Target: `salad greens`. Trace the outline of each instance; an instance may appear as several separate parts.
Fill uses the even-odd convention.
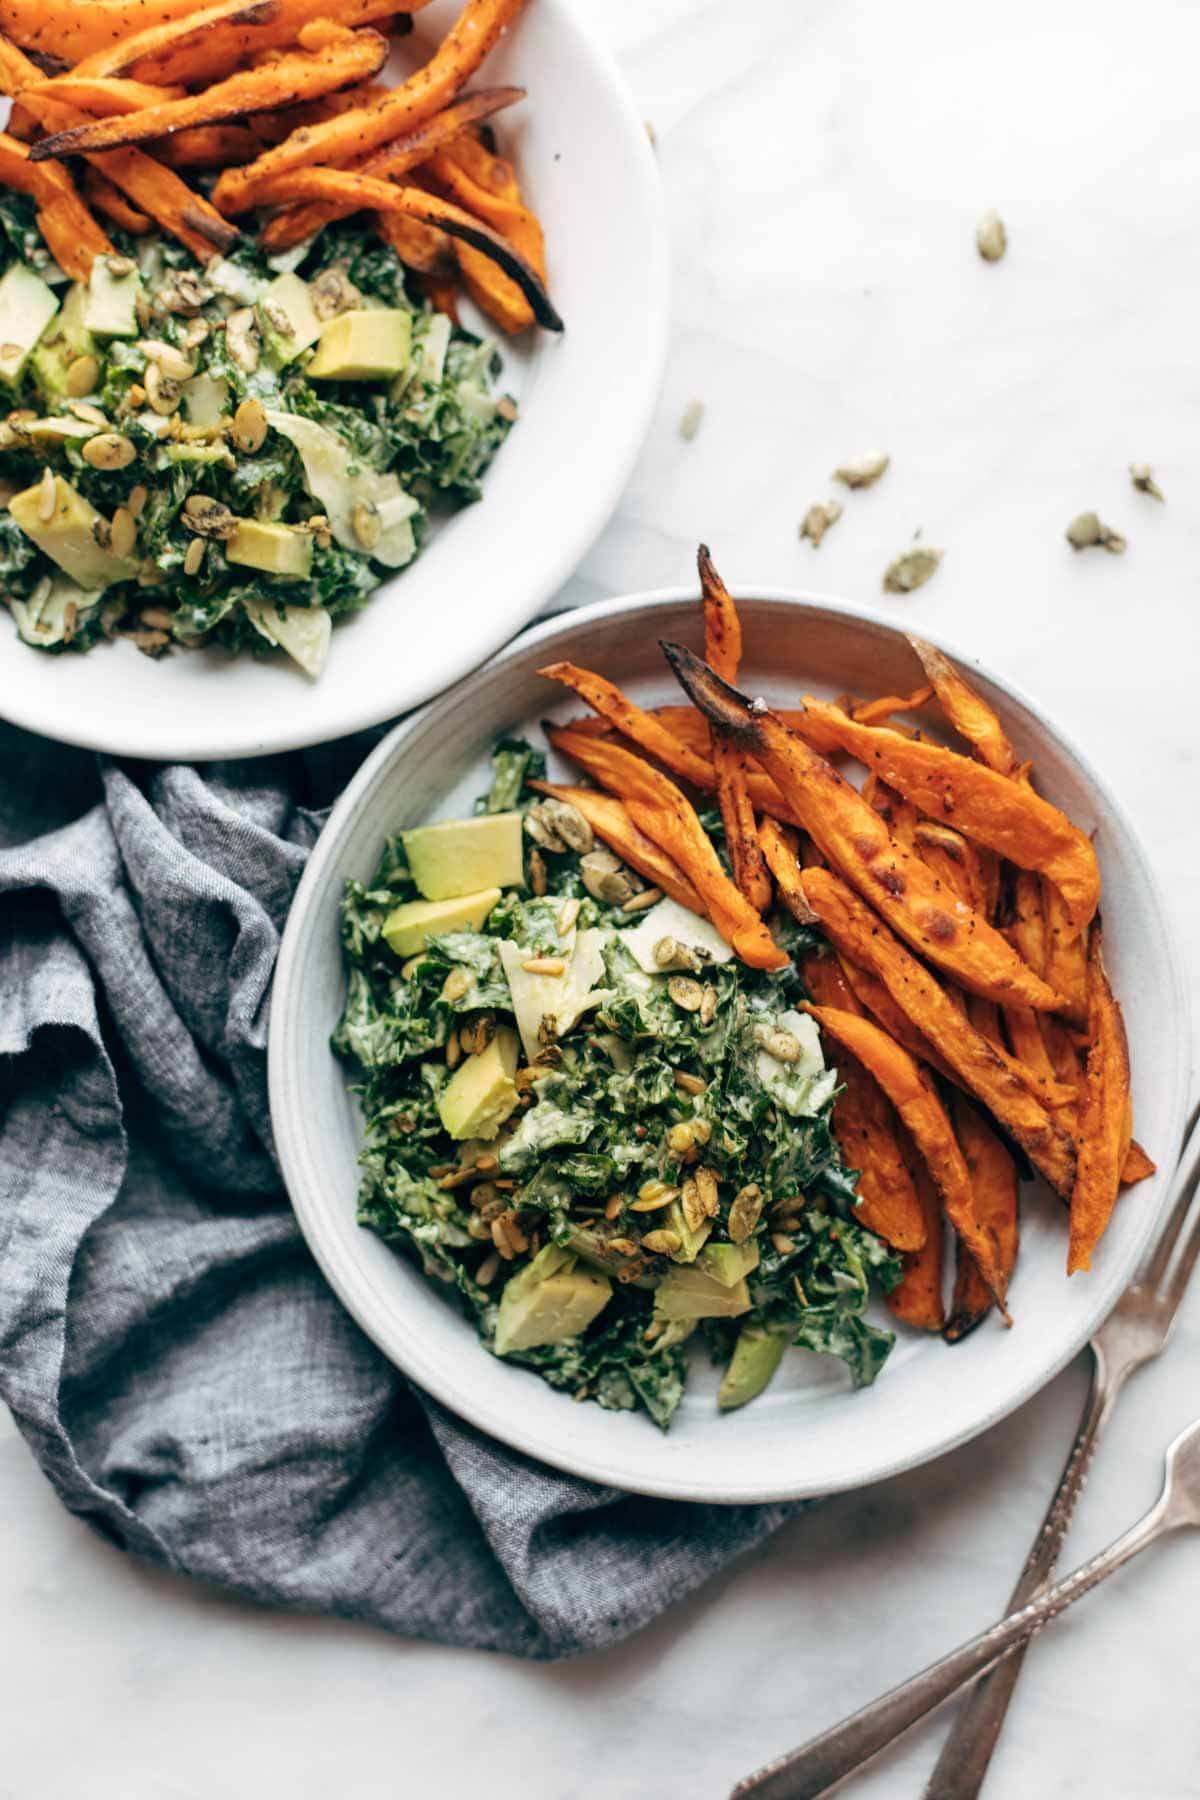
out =
[[[736,963],[709,924],[664,899],[625,910],[601,898],[615,859],[592,856],[591,834],[577,812],[562,831],[561,801],[538,801],[524,784],[542,772],[541,753],[510,739],[496,746],[493,784],[472,819],[391,839],[370,883],[348,882],[342,904],[348,992],[333,1046],[351,1067],[366,1122],[358,1218],[458,1296],[488,1350],[537,1372],[553,1386],[613,1409],[643,1408],[665,1429],[684,1393],[692,1334],[726,1367],[718,1403],[726,1409],[756,1397],[790,1344],[841,1358],[856,1386],[873,1382],[894,1340],[865,1317],[869,1299],[901,1278],[897,1255],[856,1220],[855,1174],[841,1165],[829,1122],[838,1077],[826,1068],[794,962],[821,943],[818,933],[781,914],[771,927],[794,961],[775,974]],[[507,828],[525,847],[526,887],[440,899],[431,889],[483,840],[497,843]],[[409,850],[427,882],[422,900],[410,872]],[[477,901],[478,928],[455,928]],[[580,849],[551,850],[569,836]]]
[[[97,258],[87,285],[67,282],[40,237],[28,197],[0,193],[0,384],[8,388],[8,414],[0,425],[0,587],[24,641],[50,652],[88,650],[105,637],[130,636],[148,654],[207,643],[268,656],[281,647],[314,676],[327,652],[331,622],[363,607],[379,584],[420,554],[435,515],[479,499],[482,478],[517,415],[514,401],[495,390],[499,356],[411,293],[396,254],[355,218],[331,226],[310,246],[268,261],[251,241],[200,269],[180,246],[162,237],[118,238],[119,258]]]

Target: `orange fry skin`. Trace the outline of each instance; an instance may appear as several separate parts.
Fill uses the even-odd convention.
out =
[[[993,1227],[998,1251],[998,1267],[1003,1280],[1003,1293],[1006,1297],[1019,1249],[1019,1186],[1016,1166],[1008,1149],[976,1107],[960,1095],[954,1095],[950,1113],[970,1172],[979,1215]],[[969,1252],[959,1244],[951,1312],[943,1333],[947,1342],[957,1342],[974,1330],[991,1309],[991,1296]]]
[[[949,723],[971,745],[982,762],[1001,775],[1013,776],[1018,768],[1018,760],[998,718],[986,701],[973,689],[960,672],[936,646],[910,634],[908,640],[919,659]]]
[[[1157,1171],[1157,1166],[1138,1142],[1131,1141],[1121,1172],[1121,1185],[1126,1186],[1135,1184],[1154,1175]]]
[[[907,1130],[901,1128],[898,1137],[900,1155],[925,1223],[925,1241],[919,1248],[902,1254],[903,1273],[900,1282],[884,1298],[894,1317],[918,1330],[941,1331],[945,1317],[943,1294],[945,1255],[945,1236],[939,1191]]]
[[[1088,837],[1026,783],[1016,782],[979,763],[929,741],[908,738],[883,726],[862,726],[830,704],[805,697],[807,740],[823,750],[840,749],[851,753],[919,808],[926,816],[947,823],[1021,867],[1045,874],[1061,891],[1072,926],[1081,931],[1092,918],[1099,900],[1100,876],[1095,851]]]
[[[907,1127],[939,1191],[946,1215],[973,1255],[1003,1317],[1008,1316],[998,1289],[1003,1283],[1000,1255],[993,1228],[978,1217],[969,1171],[947,1116],[931,1080],[905,1051],[869,1020],[836,1009],[803,1004],[821,1028],[857,1057],[877,1081]]]
[[[710,727],[711,752],[716,778],[718,803],[737,884],[756,911],[765,912],[771,901],[771,883],[757,837],[753,808],[750,800],[747,762],[742,752],[716,727]],[[742,654],[741,623],[733,600],[717,571],[706,546],[699,546],[698,567],[704,608],[706,661],[727,681],[736,681]]]
[[[620,800],[599,790],[531,780],[526,784],[536,791],[572,804],[585,818],[595,834],[641,875],[685,907],[701,916],[706,915],[702,897],[676,863],[635,825]]]
[[[850,712],[856,722],[866,724],[885,723],[895,715],[916,711],[933,697],[934,689],[930,684],[924,684],[907,695],[887,695],[855,705]]]
[[[0,183],[33,197],[38,225],[58,263],[74,280],[87,281],[95,254],[115,254],[113,245],[78,194],[68,172],[59,164],[41,165],[31,161],[27,145],[0,132]]]
[[[893,840],[885,823],[829,763],[769,711],[754,708],[681,645],[663,645],[681,683],[709,716],[726,727],[762,764],[821,853],[861,891],[901,936],[967,989],[1003,1003],[1016,1002],[1054,1011],[1060,998],[1026,966],[1005,939],[978,914],[946,891],[919,859]]]
[[[711,920],[742,960],[755,968],[775,969],[787,966],[788,958],[775,943],[764,923],[725,873],[692,805],[672,781],[620,745],[546,726],[546,736],[554,747],[577,762],[599,783],[622,800],[633,822],[680,866],[702,897]]]
[[[1078,1170],[1070,1204],[1068,1275],[1090,1269],[1092,1257],[1112,1215],[1131,1142],[1130,1069],[1126,1036],[1121,1010],[1112,993],[1104,964],[1100,928],[1092,929],[1088,953],[1090,1044],[1079,1126]]]
[[[255,23],[249,15],[242,22],[232,18],[191,37],[189,41],[166,45],[154,52],[142,51],[133,70],[141,79],[164,82],[184,80],[192,89],[222,77],[232,69],[272,49],[292,47],[299,40],[307,25],[317,21],[353,28],[372,25],[385,34],[392,18],[394,1],[384,0],[270,0],[271,14]],[[416,11],[429,0],[414,0],[409,10]]]

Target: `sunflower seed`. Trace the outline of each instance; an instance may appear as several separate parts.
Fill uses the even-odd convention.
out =
[[[546,894],[548,885],[546,864],[540,852],[535,848],[529,854],[529,873],[531,890],[535,897],[541,897]]]
[[[676,1071],[674,1077],[675,1086],[683,1092],[692,1095],[699,1095],[706,1091],[707,1084],[702,1078],[683,1071]]]
[[[44,468],[39,487],[37,512],[40,521],[47,523],[53,518],[57,503],[57,484],[53,470],[48,466]]]
[[[111,547],[114,554],[122,558],[128,556],[134,548],[137,533],[135,520],[127,507],[121,507],[114,513],[111,525]]]
[[[500,1258],[494,1251],[485,1258],[476,1271],[475,1278],[477,1284],[483,1287],[489,1286],[498,1272],[500,1265]]]
[[[136,346],[143,354],[149,363],[158,367],[164,376],[175,382],[184,382],[195,374],[195,365],[176,347],[160,339],[139,339]]]
[[[650,886],[635,894],[621,905],[622,912],[628,915],[645,910],[657,903],[663,896],[661,889],[655,886]]]
[[[195,536],[189,544],[184,557],[183,568],[185,575],[192,577],[198,574],[204,560],[206,546],[204,540]]]
[[[564,959],[553,957],[533,957],[523,961],[521,966],[524,971],[533,975],[552,977],[560,977],[565,973],[566,965]]]

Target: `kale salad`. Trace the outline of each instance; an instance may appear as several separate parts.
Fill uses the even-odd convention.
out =
[[[770,925],[790,963],[769,974],[740,964],[709,922],[660,894],[600,843],[577,808],[529,788],[543,772],[541,754],[516,740],[495,749],[493,784],[471,819],[408,830],[391,840],[369,886],[350,881],[342,904],[348,992],[333,1046],[349,1067],[366,1122],[358,1219],[415,1262],[468,1312],[487,1350],[607,1409],[643,1409],[665,1430],[683,1395],[693,1342],[724,1368],[717,1402],[724,1411],[752,1401],[769,1383],[790,1344],[842,1359],[856,1386],[873,1382],[894,1340],[864,1315],[873,1292],[887,1293],[902,1277],[899,1256],[856,1220],[856,1175],[841,1162],[829,1123],[839,1078],[825,1063],[796,964],[823,944],[819,932],[780,911]],[[720,851],[720,818],[703,819]]]
[[[0,381],[8,392],[8,411],[0,426],[0,590],[24,642],[49,652],[89,650],[102,639],[125,635],[149,655],[204,644],[268,655],[282,649],[313,677],[325,661],[333,621],[362,607],[376,588],[419,555],[433,516],[479,498],[481,479],[517,414],[514,401],[496,391],[497,353],[416,296],[394,251],[372,233],[364,214],[330,226],[312,243],[268,260],[249,239],[202,268],[170,237],[118,237],[121,255],[95,258],[88,282],[67,282],[38,234],[30,198],[0,193]]]

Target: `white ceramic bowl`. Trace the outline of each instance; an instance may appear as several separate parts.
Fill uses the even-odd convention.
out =
[[[344,879],[370,875],[388,833],[434,816],[460,814],[486,785],[489,745],[504,730],[535,734],[540,716],[579,710],[535,673],[543,662],[563,657],[599,669],[651,704],[677,696],[657,647],[660,637],[701,644],[696,597],[674,590],[596,606],[539,626],[379,745],[335,808],[301,883],[283,942],[274,991],[270,1044],[271,1113],[285,1178],[304,1233],[335,1291],[370,1336],[412,1379],[477,1426],[547,1463],[630,1490],[689,1500],[747,1502],[813,1495],[857,1486],[933,1458],[1000,1419],[1041,1387],[1082,1347],[1127,1282],[1152,1230],[1167,1185],[1165,1172],[1122,1197],[1091,1274],[1065,1279],[1066,1229],[1061,1207],[1044,1189],[1023,1187],[1022,1250],[1010,1298],[1015,1324],[1010,1332],[991,1320],[957,1347],[905,1330],[874,1387],[851,1392],[838,1363],[793,1350],[763,1398],[729,1417],[714,1410],[716,1374],[698,1352],[684,1402],[666,1437],[646,1418],[573,1403],[533,1375],[488,1356],[471,1327],[415,1269],[354,1222],[360,1123],[328,1044],[343,992],[337,908]],[[1034,706],[997,677],[972,671],[1023,756],[1033,757],[1041,789],[1096,835],[1103,873],[1106,951],[1132,1046],[1136,1134],[1166,1171],[1181,1135],[1188,1059],[1186,1000],[1164,910],[1133,829],[1097,775]],[[905,692],[922,678],[913,654],[896,628],[883,618],[773,589],[739,602],[747,644],[742,684],[782,705],[803,692]]]
[[[366,610],[336,627],[326,669],[314,684],[285,658],[232,660],[220,651],[176,653],[154,663],[128,642],[100,646],[85,656],[39,654],[21,642],[7,613],[0,609],[0,714],[34,731],[107,752],[157,759],[199,759],[280,751],[331,739],[409,710],[480,662],[532,617],[573,571],[615,507],[647,427],[661,377],[667,326],[668,242],[657,170],[645,127],[608,52],[591,41],[567,0],[540,0],[526,9],[471,85],[517,83],[529,97],[495,123],[546,230],[551,292],[567,328],[561,336],[536,332],[518,350],[504,345],[505,385],[520,396],[521,417],[485,479],[483,499],[442,524],[416,564],[374,594]],[[400,46],[411,67],[439,40],[460,9],[460,0],[440,0],[415,15],[413,35]]]

